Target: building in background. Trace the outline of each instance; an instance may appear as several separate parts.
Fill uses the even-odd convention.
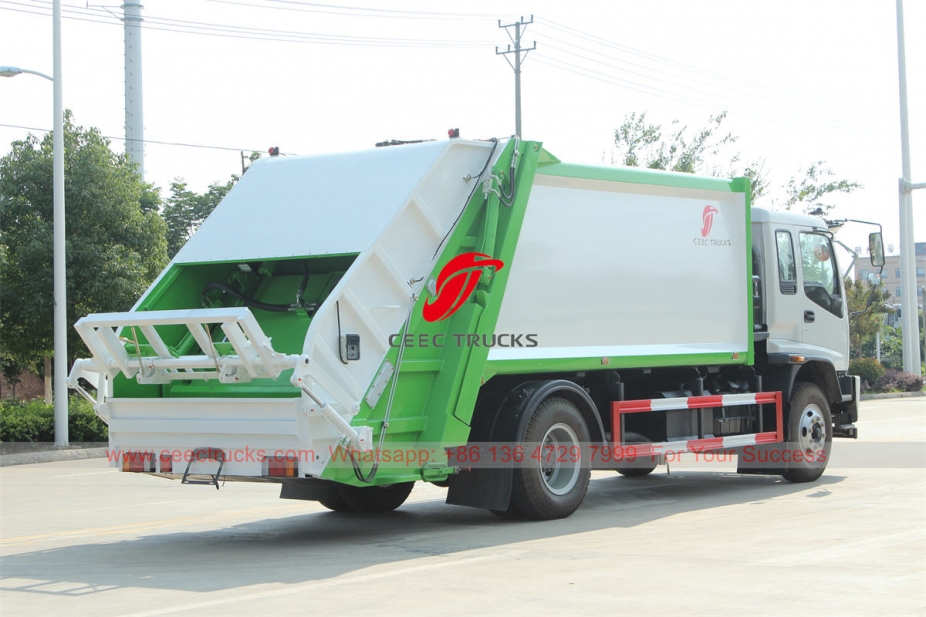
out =
[[[881,280],[884,287],[890,294],[890,302],[898,312],[888,318],[889,325],[900,326],[900,313],[902,293],[901,284],[901,261],[898,255],[885,256],[885,263],[881,276]],[[922,289],[926,287],[926,242],[916,242],[915,247],[915,262],[916,292],[919,298],[918,309],[923,310]],[[854,259],[853,266],[856,279],[868,282],[870,273],[877,273],[877,269],[872,268],[868,256],[860,256]]]
[[[901,270],[900,255],[885,256],[885,264],[881,276],[881,280],[886,290],[890,292],[892,298],[901,298]],[[915,266],[916,284],[917,288],[926,286],[926,242],[916,242],[915,247]],[[855,279],[867,281],[870,273],[877,273],[877,269],[873,269],[867,256],[860,256],[854,260]]]

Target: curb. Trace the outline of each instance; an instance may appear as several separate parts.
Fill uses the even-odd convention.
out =
[[[102,458],[106,456],[107,447],[99,447],[97,448],[74,448],[12,454],[0,455],[0,467],[29,464],[95,458]]]
[[[860,396],[861,401],[872,400],[878,400],[900,398],[922,397],[926,395],[926,391],[920,391],[918,392],[908,392],[886,393],[880,393],[864,394]]]

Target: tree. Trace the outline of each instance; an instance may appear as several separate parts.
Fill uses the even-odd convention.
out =
[[[900,328],[891,326],[885,323],[880,330],[880,353],[882,366],[886,369],[902,370],[903,366],[903,351],[902,332]],[[876,345],[876,340],[873,338],[865,342],[865,348],[863,354],[867,357],[876,357],[877,352]]]
[[[834,179],[836,175],[832,170],[826,167],[824,161],[818,161],[803,170],[804,176],[799,180],[792,175],[785,187],[786,196],[785,209],[789,210],[796,205],[800,205],[805,213],[820,209],[820,214],[825,215],[836,206],[827,199],[837,193],[850,193],[862,187],[860,183]]]
[[[185,181],[181,178],[176,178],[171,184],[171,194],[166,201],[162,214],[167,226],[168,257],[172,259],[237,182],[241,178],[233,173],[225,184],[217,182],[210,185],[206,193],[198,194],[189,190]],[[251,165],[261,157],[261,153],[255,151],[245,158],[242,153],[242,165],[247,160],[247,166],[243,167],[242,174],[247,172]]]
[[[671,131],[665,139],[663,125],[647,123],[645,112],[639,114],[635,112],[626,116],[623,123],[615,132],[615,145],[622,153],[622,161],[625,166],[643,167],[687,173],[729,177],[741,175],[751,178],[753,201],[763,195],[768,185],[765,175],[765,161],[759,158],[742,166],[740,152],[726,153],[739,139],[731,133],[723,134],[722,125],[728,114],[724,111],[715,116],[710,116],[705,127],[690,133],[688,125],[682,126],[677,119],[671,122]]]
[[[891,295],[880,285],[873,287],[866,285],[863,281],[846,278],[845,285],[848,310],[850,314],[849,318],[850,340],[850,355],[855,358],[863,358],[863,350],[870,347],[877,334],[881,330],[884,323],[884,315],[894,312],[892,308],[886,304]]]
[[[615,132],[615,144],[622,154],[623,165],[723,177],[745,176],[751,180],[752,203],[769,194],[769,183],[764,159],[756,159],[743,164],[741,152],[731,150],[739,138],[735,134],[723,132],[722,125],[728,115],[726,111],[714,116],[709,116],[706,126],[692,132],[676,120],[672,120],[670,132],[666,132],[661,125],[647,122],[645,113],[626,115],[623,123]],[[838,193],[850,193],[863,186],[859,183],[837,178],[835,173],[825,166],[825,161],[819,161],[798,172],[800,178],[792,176],[780,191],[784,198],[774,200],[773,204],[782,204],[787,209],[800,205],[805,213],[820,208],[822,214],[828,213],[835,205],[828,199]]]
[[[162,214],[167,227],[167,252],[169,258],[173,258],[195,231],[215,208],[239,179],[237,175],[232,175],[230,180],[224,184],[218,183],[211,184],[207,192],[203,194],[198,194],[189,190],[185,181],[179,177],[171,184],[170,195],[167,199]]]
[[[16,400],[16,387],[21,381],[20,376],[23,372],[24,368],[12,359],[4,356],[0,350],[0,372],[10,386],[11,390],[11,398]]]
[[[730,133],[718,136],[721,125],[726,116],[726,112],[709,117],[707,126],[690,135],[687,126],[680,126],[678,120],[672,120],[672,132],[667,139],[663,140],[663,126],[646,122],[646,112],[640,114],[632,113],[626,117],[624,122],[615,132],[615,145],[623,149],[623,163],[628,166],[644,166],[651,169],[668,170],[687,173],[698,173],[705,163],[705,158],[715,156],[725,147],[736,142],[737,138]],[[735,162],[740,158],[737,153],[731,162]]]
[[[134,166],[124,154],[114,154],[97,129],[75,126],[70,112],[65,113],[65,169],[67,318],[69,325],[90,312],[127,311],[166,264],[166,226],[156,212],[160,199],[154,187],[141,181]],[[34,134],[12,144],[11,152],[0,160],[0,297],[0,355],[16,365],[31,366],[44,357],[48,367],[53,347],[53,137],[50,132],[40,140]],[[77,333],[69,327],[68,346],[71,357],[86,353]]]

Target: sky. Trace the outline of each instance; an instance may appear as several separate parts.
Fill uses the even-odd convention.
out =
[[[536,48],[525,55],[522,70],[522,136],[539,142],[563,161],[611,165],[615,158],[614,131],[628,114],[645,112],[649,121],[699,128],[719,112],[728,111],[723,126],[739,138],[726,158],[737,152],[743,162],[763,159],[771,191],[758,205],[780,207],[785,182],[820,160],[839,177],[863,184],[862,190],[834,198],[833,216],[882,222],[887,246],[899,252],[898,194],[901,160],[895,3],[841,0],[556,1],[471,0],[467,2],[408,0],[145,0],[142,50],[146,179],[168,193],[170,182],[181,177],[197,192],[241,172],[241,153],[275,146],[290,155],[366,149],[385,139],[446,138],[447,128],[459,128],[463,138],[505,137],[514,133],[514,73],[501,52],[512,42],[502,25],[529,20],[522,42]],[[98,127],[118,152],[124,148],[124,46],[119,4],[105,5],[86,0],[63,0],[63,98],[79,125]],[[0,0],[0,63],[52,74],[52,0]],[[904,1],[912,182],[926,182],[926,0]],[[0,80],[0,156],[33,129],[49,129],[53,119],[51,84],[32,75]],[[926,190],[914,191],[915,241],[926,241]],[[863,246],[870,227],[849,225],[838,236],[852,247]]]

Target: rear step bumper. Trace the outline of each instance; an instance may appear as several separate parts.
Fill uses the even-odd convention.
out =
[[[342,436],[319,414],[308,415],[301,411],[301,399],[116,399],[106,402],[110,435],[109,461],[112,466],[128,471],[148,472],[209,479],[215,476],[221,462],[221,476],[260,477],[318,477],[323,473]]]

